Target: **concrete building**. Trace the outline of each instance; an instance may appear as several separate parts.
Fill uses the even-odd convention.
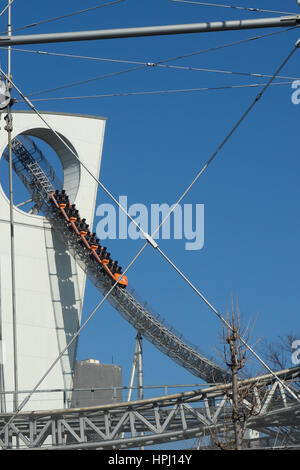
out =
[[[122,386],[122,370],[121,366],[108,364],[100,364],[99,360],[91,359],[76,362],[74,377],[74,389],[91,389],[89,390],[75,390],[72,395],[71,407],[77,408],[108,404],[111,403],[120,403],[122,400],[122,390],[120,389]]]
[[[63,242],[52,229],[48,221],[42,216],[26,213],[15,207],[14,212],[15,263],[16,269],[17,365],[19,390],[31,390],[78,330],[81,320],[81,313],[85,287],[86,275],[66,250]],[[74,156],[40,118],[37,114],[30,112],[13,112],[13,127],[12,138],[24,134],[42,139],[56,152],[62,165],[64,181],[63,186],[73,202],[92,226],[95,207],[97,184],[81,166]],[[2,375],[0,385],[7,391],[14,391],[14,369],[10,237],[10,222],[9,200],[0,186],[0,303],[1,307],[0,324],[1,339]],[[54,128],[95,176],[99,176],[106,119],[97,117],[56,113],[41,113],[46,121]],[[75,340],[73,345],[62,357],[41,385],[40,389],[71,389],[77,344]],[[63,408],[63,392],[52,394],[36,393],[23,410]],[[7,146],[7,133],[4,129],[4,113],[1,117],[0,157]],[[5,406],[7,411],[12,411],[12,395],[6,395]],[[23,400],[26,394],[19,393],[18,399],[19,404]]]

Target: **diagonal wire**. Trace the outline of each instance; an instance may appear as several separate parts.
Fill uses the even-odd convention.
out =
[[[172,61],[186,58],[205,53],[211,52],[222,49],[238,45],[244,44],[248,42],[266,38],[296,29],[300,27],[298,24],[297,26],[293,26],[279,31],[274,31],[270,33],[266,33],[262,35],[255,36],[245,39],[212,47],[207,49],[202,50],[191,53],[181,55],[173,57],[167,60],[161,61],[164,63]]]
[[[218,69],[213,69],[203,68],[191,66],[185,66],[169,65],[162,63],[157,63],[153,61],[143,62],[145,61],[136,61],[132,60],[104,58],[87,56],[83,56],[68,54],[58,53],[54,53],[43,51],[30,50],[24,49],[14,48],[14,51],[34,53],[44,55],[65,57],[83,59],[92,60],[115,63],[124,63],[128,64],[141,65],[149,67],[167,68],[172,70],[199,71],[204,72],[217,73],[229,75],[233,75],[248,76],[258,78],[269,78],[273,75],[267,74],[255,73],[235,71]],[[62,87],[72,86],[87,83],[87,81],[97,80],[98,79],[105,78],[109,75],[105,76],[101,76],[89,79],[90,80],[77,82],[73,84],[67,85],[63,85]],[[279,75],[275,78],[280,79],[287,79],[296,80],[300,77],[283,76]],[[44,93],[58,89],[59,88],[51,89],[33,93],[34,94],[26,94],[30,97],[34,95]],[[124,73],[124,71],[119,71],[121,72],[116,72],[116,74]],[[130,71],[131,69],[127,70]]]
[[[45,98],[41,98],[33,99],[32,102],[57,101],[72,100],[101,98],[112,97],[138,96],[145,95],[169,94],[182,93],[194,92],[207,91],[214,91],[235,89],[252,88],[263,87],[267,84],[263,83],[259,84],[235,85],[231,85],[215,87],[207,87],[187,89],[178,89],[162,90],[142,91],[132,92],[112,93],[92,95],[74,96],[57,97]],[[282,82],[277,82],[270,84],[270,86],[283,85],[289,85],[293,83],[293,79],[292,81]],[[17,99],[14,102],[19,103],[22,101]]]
[[[263,90],[254,100],[230,132],[225,138],[214,154],[210,158],[178,200],[172,209],[153,233],[150,237],[136,224],[143,234],[147,241],[139,251],[137,255],[133,259],[124,272],[123,275],[127,272],[135,261],[150,242],[152,245],[185,281],[202,299],[226,326],[232,330],[231,326],[203,295],[167,256],[158,246],[154,241],[152,237],[158,231],[180,202],[190,190],[200,176],[206,169],[243,121],[266,91],[271,83],[290,59],[295,52],[300,46],[299,40],[291,52],[277,70]],[[25,405],[44,379],[60,358],[57,358],[42,378],[30,393],[24,400],[0,432],[1,435]],[[240,336],[240,340],[259,361],[299,403],[300,400],[290,388],[279,379],[276,375],[252,348]],[[62,352],[61,355],[67,350],[72,342],[82,330],[119,282],[118,279],[94,310],[87,320],[78,331],[78,334],[71,341]],[[0,72],[9,80],[13,87],[17,90],[28,105],[35,110],[43,121],[46,122],[26,97],[22,93],[11,80],[6,75],[0,68]],[[129,214],[124,210],[127,216],[130,218]]]
[[[12,32],[18,31],[29,28],[48,23],[73,16],[84,13],[88,12],[101,8],[115,4],[125,1],[126,0],[116,0],[85,9],[77,11],[67,14],[56,17],[50,18],[37,22],[36,22],[19,27],[12,30]],[[9,7],[6,7],[3,12],[8,8]]]
[[[210,69],[191,66],[180,66],[161,64],[157,64],[157,67],[162,67],[170,69],[180,70],[193,71],[199,71],[204,72],[217,73],[231,75],[248,76],[258,78],[256,77],[265,78],[271,78],[272,74],[265,74],[257,73],[243,72],[226,70],[218,69]],[[295,80],[299,78],[297,77],[283,76],[279,75],[275,78],[280,79],[291,79]],[[154,64],[150,65],[156,66],[155,62]]]
[[[226,136],[217,149],[207,161],[188,187],[186,189],[179,198],[157,228],[150,236],[154,237],[161,227],[174,211],[178,205],[191,189],[199,178],[205,171],[211,163],[242,123],[256,104],[262,97],[269,87],[272,82],[291,58],[296,51],[300,46],[300,41],[298,41],[292,50],[273,75],[264,88],[256,97],[231,130]],[[157,250],[172,267],[197,294],[209,307],[226,326],[232,330],[232,328],[226,320],[212,305],[204,296],[166,255],[157,245]],[[240,340],[244,345],[259,361],[281,384],[284,388],[288,390],[291,395],[300,403],[300,400],[294,392],[283,382],[276,375],[254,350],[246,342],[240,335]]]
[[[181,201],[186,195],[194,185],[199,178],[205,171],[218,154],[242,123],[248,115],[253,108],[262,97],[273,82],[277,76],[294,54],[300,46],[299,40],[279,67],[264,87],[262,91],[257,95],[250,105],[230,131],[223,140],[216,150],[207,161],[200,171],[198,173],[191,183],[186,189],[163,220],[158,228],[152,233],[152,238],[154,234],[155,235],[162,225],[176,208]]]
[[[173,61],[180,60],[189,57],[206,53],[212,52],[229,47],[239,45],[255,40],[262,39],[289,31],[300,27],[298,26],[294,26],[286,29],[248,38],[248,39],[241,40],[212,47],[213,48],[204,49],[190,53],[161,60],[156,62],[152,62],[142,63],[134,61],[123,61],[111,59],[105,59],[65,54],[41,51],[33,51],[21,49],[14,48],[13,50],[25,52],[29,52],[47,55],[78,58],[85,59],[101,60],[104,61],[130,63],[147,67],[152,66],[163,67],[167,67],[166,63]],[[114,75],[109,75],[105,76],[101,76],[90,79],[86,81],[82,81],[75,83],[69,84],[72,86],[83,84],[91,81],[108,77]],[[62,85],[64,86],[34,93],[26,96],[32,96],[35,94],[40,94],[68,87],[70,85]],[[134,68],[114,73],[116,75],[139,69],[138,68]],[[169,66],[170,68],[176,66]]]
[[[108,74],[99,76],[81,81],[76,82],[69,84],[64,85],[50,89],[32,93],[27,95],[29,97],[51,92],[61,90],[67,88],[73,87],[79,85],[81,85],[95,81],[120,75],[130,72],[143,69],[145,68],[145,64],[139,66],[130,68],[128,69],[110,73]]]
[[[227,321],[215,308],[205,297],[194,285],[183,273],[171,260],[158,246],[157,250],[162,256],[172,267],[180,276],[192,289],[206,304],[213,312],[226,326],[228,328],[233,331],[232,327]],[[239,338],[242,343],[269,372],[291,395],[300,404],[300,398],[275,374],[272,370],[261,358],[253,349],[243,338],[243,337],[239,335]]]
[[[149,242],[146,242],[132,260],[126,268],[121,276],[121,278],[117,280],[101,300],[83,324],[78,330],[70,341],[61,352],[37,383],[27,396],[26,396],[22,402],[11,417],[0,431],[0,435],[4,433],[11,423],[24,407],[31,397],[33,395],[44,380],[61,358],[63,355],[69,348],[85,327],[99,309],[115,288],[121,279],[125,275],[147,246]]]
[[[270,85],[272,81],[276,78],[276,76],[288,61],[291,57],[297,48],[298,47],[294,47],[293,51],[289,55],[282,64],[277,71],[269,81],[262,92],[258,95],[250,106],[237,123],[232,130],[226,137],[222,143],[215,152],[182,195],[169,213],[154,232],[152,233],[153,237],[160,228],[175,209],[176,207],[189,191],[203,172],[205,171],[208,166],[212,161],[245,118]],[[157,245],[156,247],[159,252],[171,265],[180,275],[206,303],[220,319],[228,325],[226,321],[217,311],[193,285],[174,264]],[[252,348],[247,345],[248,348],[271,373],[273,372],[271,370],[252,349]],[[22,403],[20,407],[19,406],[18,412],[23,408],[29,399]],[[103,300],[93,313],[94,314],[102,304],[105,299],[101,299]],[[30,104],[29,100],[25,97],[21,95],[25,99],[28,104]],[[142,249],[139,254],[140,254],[147,245],[147,242]],[[242,338],[240,339],[246,344]],[[137,227],[141,230],[139,226]]]
[[[156,62],[155,61],[155,65],[164,64],[168,62],[177,60],[205,53],[213,52],[217,50],[243,44],[255,40],[263,39],[290,31],[299,28],[299,25],[287,28],[256,36],[252,36],[252,37],[241,40],[223,44],[215,46],[210,48],[204,49],[190,53],[187,53],[182,55],[176,56]],[[16,48],[14,46],[13,50],[18,51],[36,53],[43,55],[48,55],[66,57],[85,59],[96,60],[108,61],[113,62],[118,62],[129,63],[129,62],[124,60],[108,59],[70,54],[66,54],[54,52],[41,51],[37,50],[31,50]],[[131,61],[130,63],[135,64],[140,64],[136,61]]]
[[[106,187],[89,169],[85,164],[83,164],[76,153],[53,128],[35,107],[32,103],[22,92],[5,72],[0,68],[0,72],[11,85],[20,95],[25,102],[39,117],[44,123],[56,136],[63,144],[72,154],[87,172],[96,182],[113,201],[119,208],[131,221],[141,232],[146,240],[148,240],[151,244],[157,245],[156,244],[149,234],[144,231],[128,213],[125,209]]]
[[[14,1],[15,0],[10,0],[10,1],[7,5],[0,13],[0,17],[4,14],[7,9],[11,6]]]
[[[258,8],[245,7],[239,6],[235,6],[222,4],[218,4],[205,2],[186,0],[169,0],[174,2],[181,3],[194,4],[202,6],[209,6],[226,8],[233,9],[248,11],[254,12],[258,12],[282,14],[292,15],[297,14],[297,13],[269,10]]]

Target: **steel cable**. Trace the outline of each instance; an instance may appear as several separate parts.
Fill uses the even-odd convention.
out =
[[[273,10],[264,9],[251,7],[235,6],[231,5],[219,4],[204,2],[188,0],[171,0],[169,1],[180,3],[193,4],[203,6],[222,7],[220,8],[234,9],[247,11],[254,12],[260,12],[267,13],[282,14],[293,15],[298,13]]]
[[[186,195],[201,175],[206,169],[247,116],[269,87],[272,82],[280,72],[293,55],[300,45],[298,40],[297,43],[266,85],[262,91],[255,99],[222,142],[197,175],[192,182],[180,197],[175,205],[173,205],[172,209],[153,233],[151,237],[147,234],[136,224],[145,237],[147,241],[124,271],[123,275],[127,272],[149,243],[155,248],[172,267],[209,307],[227,327],[232,330],[231,326],[203,295],[167,256],[158,246],[157,244],[153,245],[153,237],[165,222],[180,202]],[[0,432],[1,435],[22,409],[35,391],[59,360],[59,356],[40,380],[29,395],[23,401],[16,411],[5,425]],[[293,397],[300,403],[300,400],[290,388],[282,382],[253,349],[240,337],[238,337],[247,348],[258,360]],[[3,75],[20,94],[25,101],[39,116],[47,126],[51,129],[49,125],[31,103],[0,68],[0,71]],[[119,281],[117,281],[103,298],[86,321],[78,331],[78,335],[117,285]],[[75,335],[63,351],[62,354],[69,348],[75,338]],[[90,175],[102,186],[86,167],[83,165]],[[124,213],[131,219],[128,213],[122,208]],[[120,208],[123,207],[118,204]],[[65,145],[67,144],[62,140]]]

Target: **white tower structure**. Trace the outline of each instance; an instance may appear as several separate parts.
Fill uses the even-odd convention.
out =
[[[19,404],[27,394],[20,391],[30,391],[36,384],[74,335],[80,326],[82,305],[85,287],[86,275],[69,254],[62,241],[53,230],[45,217],[26,213],[14,206],[14,242],[15,246],[17,351]],[[92,227],[96,198],[97,184],[83,168],[74,156],[61,141],[45,124],[35,112],[13,112],[13,125],[12,138],[22,134],[39,138],[49,144],[57,154],[62,164],[64,181],[63,186],[70,198],[70,202],[75,203],[81,214]],[[14,368],[10,243],[10,220],[9,201],[0,185],[0,329],[2,333],[1,350],[3,378],[2,385],[6,391],[14,391]],[[106,119],[98,117],[46,112],[41,113],[50,126],[60,135],[95,176],[99,176]],[[77,340],[70,347],[45,379],[41,387],[42,390],[65,389],[72,387],[72,376],[75,362]],[[64,408],[63,392],[52,393],[39,393],[34,394],[23,410]],[[7,133],[4,129],[4,115],[2,113],[0,139],[0,159],[7,145]],[[5,394],[6,411],[13,411],[13,396]]]

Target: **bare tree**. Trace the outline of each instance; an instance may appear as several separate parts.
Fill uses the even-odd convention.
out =
[[[258,395],[258,384],[254,383],[243,388],[240,383],[241,381],[240,374],[245,371],[248,350],[241,338],[247,343],[250,337],[249,324],[245,328],[242,325],[238,306],[235,312],[233,307],[231,313],[227,312],[227,326],[223,327],[223,359],[230,372],[232,387],[226,392],[231,402],[231,416],[224,416],[225,422],[223,430],[223,437],[221,440],[218,432],[213,431],[211,436],[215,445],[224,451],[229,449],[240,450],[243,448],[243,443],[248,421],[250,417],[256,415],[259,409],[258,404],[259,399]]]

